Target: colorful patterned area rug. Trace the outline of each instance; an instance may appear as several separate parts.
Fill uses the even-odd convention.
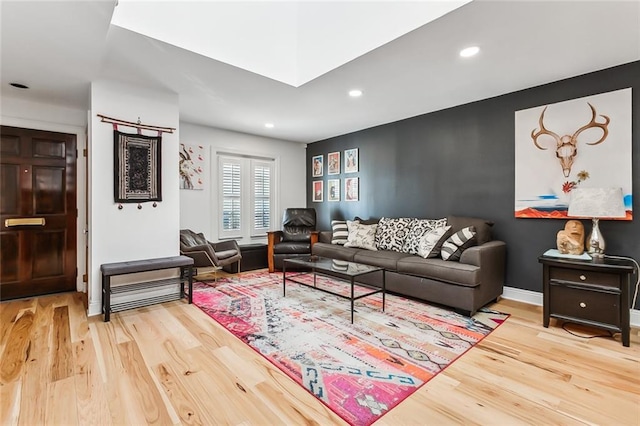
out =
[[[509,315],[485,309],[470,318],[439,307],[387,294],[383,313],[381,293],[355,301],[354,324],[350,323],[350,301],[287,281],[286,294],[283,298],[282,273],[257,272],[219,280],[214,284],[194,283],[193,302],[207,314],[293,379],[351,425],[369,425],[401,402],[485,337],[506,319]],[[330,278],[317,277],[317,286],[347,294],[350,284]],[[302,274],[295,279],[312,283],[311,274]]]

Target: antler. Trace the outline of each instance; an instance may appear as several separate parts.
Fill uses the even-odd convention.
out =
[[[604,141],[608,135],[608,125],[610,121],[609,117],[605,115],[600,115],[605,119],[605,123],[599,123],[595,122],[597,113],[594,107],[589,103],[588,104],[592,111],[592,118],[590,122],[576,131],[571,138],[573,144],[575,145],[577,142],[577,137],[581,132],[590,128],[599,128],[603,130],[603,134],[601,138],[595,142],[586,144],[590,145],[595,145],[600,143]]]
[[[538,149],[544,150],[548,149],[541,146],[537,143],[537,139],[539,136],[546,135],[552,136],[556,141],[558,146],[562,144],[559,136],[555,133],[545,128],[543,123],[544,115],[546,111],[547,107],[545,107],[542,112],[539,121],[540,129],[537,133],[536,130],[532,130],[531,135],[533,142]],[[573,136],[577,137],[577,133]]]

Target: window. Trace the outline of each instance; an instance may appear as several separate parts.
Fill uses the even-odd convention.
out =
[[[266,237],[266,233],[272,226],[274,204],[273,191],[274,160],[229,154],[218,154],[220,183],[219,185],[220,230],[220,238],[237,238]]]

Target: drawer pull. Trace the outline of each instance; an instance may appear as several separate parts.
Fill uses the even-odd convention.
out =
[[[584,275],[580,275],[580,277],[579,277],[581,281],[584,281],[588,278]]]
[[[579,306],[582,308],[586,308],[587,305],[585,304],[587,303],[581,302],[580,301]]]

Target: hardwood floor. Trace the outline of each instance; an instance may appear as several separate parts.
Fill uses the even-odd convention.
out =
[[[110,323],[103,323],[101,315],[87,319],[81,293],[69,293],[0,303],[0,418],[3,425],[85,425],[206,424],[259,425],[346,424],[342,420],[280,371],[230,334],[193,305],[178,301],[114,314]],[[632,328],[631,348],[623,348],[619,337],[585,339],[571,335],[552,320],[552,326],[546,329],[542,326],[541,308],[502,299],[493,308],[513,314],[503,325],[376,423],[380,425],[429,424],[489,424],[494,425],[555,424],[640,425],[640,332]]]

